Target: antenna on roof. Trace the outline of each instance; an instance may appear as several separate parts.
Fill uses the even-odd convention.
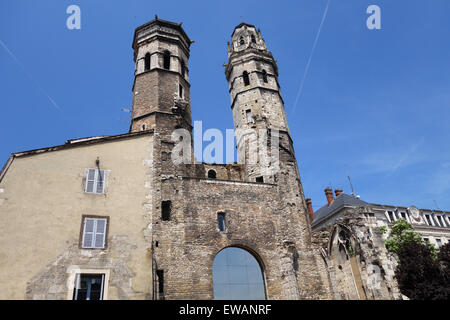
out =
[[[349,175],[347,176],[350,184],[351,190],[352,191],[351,194],[352,195],[354,196],[355,194],[354,195],[354,190],[351,180],[350,176]]]
[[[433,201],[436,207],[439,211],[442,211],[438,205],[436,200],[433,199]]]

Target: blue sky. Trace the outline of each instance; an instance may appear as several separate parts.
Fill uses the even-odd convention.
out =
[[[356,192],[364,201],[435,209],[434,199],[440,208],[450,210],[450,44],[449,40],[450,26],[450,0],[389,1],[373,0],[331,0],[306,76],[305,70],[328,0],[279,1],[275,6],[273,1],[113,1],[45,1],[1,0],[0,7],[0,161],[3,165],[10,153],[60,144],[71,138],[126,133],[129,128],[129,114],[122,112],[120,108],[130,108],[134,66],[131,46],[134,29],[152,19],[156,13],[162,19],[183,23],[184,29],[195,42],[191,47],[190,71],[192,112],[193,120],[203,120],[203,129],[216,128],[223,130],[233,127],[229,94],[222,64],[227,62],[226,44],[235,26],[243,21],[258,26],[279,67],[279,80],[302,179],[305,195],[312,198],[315,210],[326,203],[323,188],[330,186],[350,192],[347,174],[351,177]],[[66,25],[66,7],[75,3],[81,7],[81,30],[67,30]],[[381,30],[368,30],[366,26],[366,7],[376,3],[381,9]],[[303,77],[303,89],[298,103],[294,106]]]

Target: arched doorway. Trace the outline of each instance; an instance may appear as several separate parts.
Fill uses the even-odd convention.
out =
[[[259,263],[253,255],[244,249],[236,247],[227,247],[219,252],[216,256],[213,262],[213,279],[214,299],[219,300],[265,300],[265,288],[264,284],[263,273]]]

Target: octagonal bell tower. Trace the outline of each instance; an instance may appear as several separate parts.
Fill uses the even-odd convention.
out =
[[[133,42],[135,69],[135,77],[132,90],[133,96],[130,132],[152,129],[157,129],[161,125],[172,127],[165,129],[170,129],[182,127],[191,130],[190,89],[188,63],[191,41],[180,24],[162,20],[155,15],[155,19],[139,27],[135,30]],[[164,121],[158,121],[164,117]]]

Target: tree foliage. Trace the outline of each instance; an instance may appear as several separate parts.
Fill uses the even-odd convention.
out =
[[[399,219],[393,223],[392,227],[388,237],[385,242],[386,247],[389,252],[393,253],[398,254],[400,249],[406,244],[422,244],[428,247],[434,257],[436,256],[437,250],[433,245],[428,242],[423,240],[421,234],[415,231],[411,224],[410,224],[404,219]],[[381,227],[380,229],[383,233],[388,232],[386,228]]]
[[[389,235],[385,242],[388,251],[397,255],[398,259],[398,265],[395,271],[395,275],[401,292],[411,299],[421,300],[450,299],[450,242],[443,246],[439,251],[432,245],[428,242],[423,240],[420,234],[414,231],[412,226],[405,219],[400,219],[393,224]],[[384,233],[388,230],[380,230]]]

